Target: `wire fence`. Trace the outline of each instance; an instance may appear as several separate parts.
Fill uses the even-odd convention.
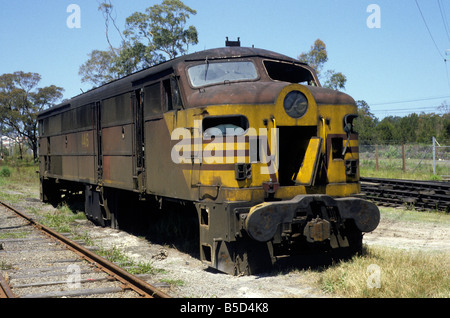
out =
[[[440,179],[445,180],[450,179],[450,142],[446,141],[440,143],[433,138],[433,141],[428,144],[392,144],[368,145],[360,144],[359,148],[360,158],[360,162],[363,169],[380,172],[386,171],[407,173],[411,175],[417,174],[430,175],[430,179]]]

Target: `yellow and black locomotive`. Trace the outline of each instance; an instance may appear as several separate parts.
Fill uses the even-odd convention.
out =
[[[356,196],[360,192],[358,140],[352,124],[357,112],[355,101],[346,94],[321,87],[315,72],[309,66],[286,56],[265,50],[238,46],[214,49],[183,56],[122,78],[80,95],[39,114],[40,135],[39,144],[41,197],[45,202],[59,199],[63,193],[83,191],[85,196],[85,212],[96,224],[116,226],[121,214],[128,213],[126,208],[118,208],[120,201],[131,197],[137,200],[168,199],[195,206],[198,218],[200,259],[210,266],[231,274],[252,274],[273,264],[279,256],[296,254],[312,250],[326,251],[336,249],[358,251],[362,244],[362,233],[373,231],[378,225],[380,216],[377,206]]]

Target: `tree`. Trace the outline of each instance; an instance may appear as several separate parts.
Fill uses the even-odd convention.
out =
[[[419,116],[415,113],[413,113],[400,119],[396,128],[398,131],[397,135],[399,139],[402,143],[407,143],[416,142],[417,139],[418,121]]]
[[[198,35],[195,26],[185,26],[190,15],[195,15],[196,11],[183,4],[180,0],[165,0],[159,5],[155,5],[146,9],[145,13],[139,12],[134,13],[126,19],[125,30],[122,35],[112,15],[113,7],[110,0],[103,0],[99,7],[105,19],[106,37],[110,50],[103,51],[95,50],[90,54],[90,58],[80,67],[79,74],[82,78],[82,82],[89,82],[97,86],[164,61],[167,58],[171,59],[188,52],[189,45],[198,43]],[[121,36],[122,42],[117,48],[112,45],[109,36],[109,24],[110,20]]]
[[[54,85],[42,88],[36,88],[41,79],[40,75],[36,73],[26,73],[19,71],[11,74],[4,74],[0,76],[0,117],[3,123],[4,123],[15,131],[19,137],[26,138],[33,152],[33,156],[35,161],[37,160],[38,136],[37,114],[44,109],[54,105],[62,96],[63,89]],[[19,156],[22,157],[22,152]]]
[[[423,113],[419,115],[418,120],[417,138],[417,142],[424,143],[430,143],[433,136],[441,140],[446,138],[444,119],[445,118],[433,113],[429,114]]]
[[[328,60],[328,56],[325,43],[321,40],[317,39],[311,47],[309,52],[300,54],[298,59],[303,62],[314,68],[320,80],[324,82],[323,86],[334,90],[341,89],[345,89],[345,85],[347,80],[345,75],[340,72],[336,72],[333,70],[327,70],[324,76],[322,70],[324,65]]]
[[[326,79],[323,86],[334,90],[343,89],[345,89],[345,85],[347,80],[345,75],[344,75],[340,72],[336,72],[333,70],[328,70],[326,73]]]
[[[311,47],[309,52],[305,53],[304,52],[299,55],[298,59],[303,62],[306,63],[313,68],[316,72],[319,77],[324,63],[328,62],[328,58],[325,44],[321,39],[317,39]]]
[[[117,78],[118,78],[118,74],[113,69],[115,57],[112,53],[112,51],[107,51],[93,50],[89,55],[89,60],[80,66],[79,73],[82,77],[82,82],[90,82],[95,86],[99,86],[107,82],[109,82]]]
[[[377,125],[376,129],[376,133],[379,141],[383,143],[391,143],[396,141],[394,136],[395,134],[395,127],[392,122],[389,119],[385,118]]]
[[[127,39],[132,43],[137,42],[142,43],[154,51],[161,51],[171,59],[188,52],[189,44],[198,44],[198,36],[196,28],[193,26],[186,27],[186,22],[190,15],[195,15],[196,11],[185,5],[179,0],[164,0],[161,5],[155,5],[146,9],[146,13],[136,12],[126,19],[126,29],[124,33]]]
[[[357,106],[357,112],[358,116],[353,122],[355,131],[358,132],[360,142],[363,144],[371,144],[377,140],[376,132],[375,130],[378,123],[378,119],[371,113],[370,108],[366,101],[362,100],[359,100],[356,102]]]

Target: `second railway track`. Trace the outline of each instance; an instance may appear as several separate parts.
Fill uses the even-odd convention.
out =
[[[367,199],[374,200],[377,204],[395,206],[410,206],[418,210],[425,210],[450,212],[450,182],[428,181],[403,180],[395,179],[370,178],[361,178],[361,191]]]
[[[144,298],[168,298],[168,295],[105,259],[97,255],[81,245],[43,225],[36,222],[31,218],[0,201],[0,298],[47,298],[80,297]]]

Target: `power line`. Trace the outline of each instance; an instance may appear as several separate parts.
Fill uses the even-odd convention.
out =
[[[444,60],[445,66],[447,79],[448,85],[449,83],[449,89],[450,87],[450,79],[448,70],[447,65],[447,61],[446,59]]]
[[[446,95],[446,96],[426,97],[418,99],[407,100],[397,101],[387,102],[371,104],[371,106],[387,105],[394,104],[412,102],[421,101],[425,101],[429,100],[446,98],[450,98],[450,95]]]
[[[439,7],[439,8],[443,22],[444,26],[449,42],[450,42],[450,35],[448,29],[447,22],[444,16],[441,4],[441,0],[437,0]]]
[[[433,106],[416,108],[405,108],[391,109],[373,110],[371,108],[371,112],[400,112],[415,111],[419,111],[435,109],[437,110],[441,105],[437,106]]]
[[[407,113],[409,114],[414,113],[418,114],[419,113],[424,113],[426,114],[431,113],[439,115],[440,114],[444,115],[444,114],[448,113],[448,108],[442,105],[437,106],[421,107],[419,109],[415,108],[389,109],[374,110],[372,109],[369,111],[372,113],[382,113],[386,114],[399,113]]]
[[[419,5],[417,0],[415,0],[415,2],[417,6],[422,18],[428,32],[437,50],[439,55],[441,56],[444,61],[447,61],[441,53],[435,41],[427,24],[421,9]]]

